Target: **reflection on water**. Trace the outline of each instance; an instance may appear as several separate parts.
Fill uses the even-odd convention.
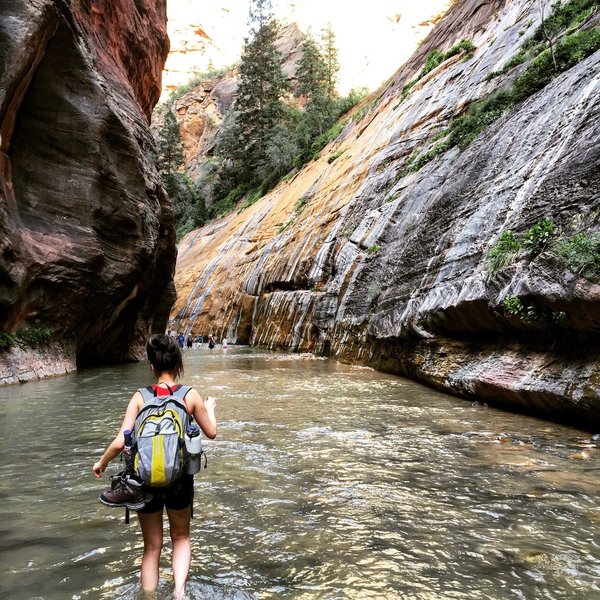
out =
[[[209,468],[196,478],[195,518],[192,523],[194,558],[187,592],[191,599],[385,599],[598,598],[600,590],[599,451],[583,431],[473,405],[392,376],[302,355],[277,354],[242,348],[203,350],[185,351],[186,382],[196,386],[202,394],[219,396],[220,437],[208,445]],[[0,389],[3,416],[0,422],[0,530],[2,569],[0,597],[14,599],[135,599],[139,595],[138,572],[142,544],[136,517],[126,527],[123,511],[102,506],[96,498],[107,482],[96,480],[89,470],[116,429],[132,390],[149,382],[147,363],[87,371],[53,380]],[[169,560],[163,560],[159,599],[172,597]],[[120,465],[115,461],[108,470],[115,473]]]

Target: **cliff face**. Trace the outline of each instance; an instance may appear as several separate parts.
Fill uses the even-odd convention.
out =
[[[599,233],[600,52],[596,52],[553,79],[546,87],[511,107],[464,148],[454,147],[436,156],[415,173],[406,168],[414,157],[434,146],[434,137],[475,101],[511,84],[525,66],[517,66],[500,77],[488,77],[505,65],[540,23],[539,4],[530,0],[457,1],[423,45],[372,101],[351,117],[341,135],[313,162],[252,206],[186,236],[180,245],[175,281],[179,296],[169,323],[173,328],[226,337],[239,342],[317,352],[414,377],[445,391],[503,406],[539,410],[556,418],[584,421],[589,428],[600,424],[600,371],[598,340],[600,325],[600,285],[572,270],[547,249],[534,257],[521,252],[513,263],[491,277],[487,254],[503,231],[522,233],[548,216],[565,235],[574,230]],[[433,48],[445,52],[462,39],[471,40],[476,50],[449,57],[409,88]],[[521,318],[504,310],[503,300],[516,298],[541,318]]]
[[[0,107],[1,138],[0,163],[2,182],[0,201],[0,329],[9,333],[28,327],[51,327],[64,355],[66,370],[78,365],[126,359],[139,355],[145,338],[151,328],[163,329],[174,297],[172,279],[176,254],[171,208],[151,159],[153,143],[149,130],[150,114],[160,94],[160,76],[168,51],[165,2],[86,0],[41,0],[35,3],[4,2],[0,11]],[[2,353],[4,382],[19,379],[10,353]]]

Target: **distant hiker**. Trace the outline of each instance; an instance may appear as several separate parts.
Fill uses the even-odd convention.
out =
[[[189,334],[188,335],[186,341],[187,348],[192,348],[193,346],[193,337],[191,333]]]
[[[183,333],[181,331],[177,337],[177,341],[179,346],[179,348],[183,349],[185,344],[185,337]]]
[[[228,343],[226,338],[223,338],[222,343],[222,349],[226,350],[228,347]]]
[[[158,588],[160,556],[163,543],[163,508],[167,511],[172,548],[172,567],[175,585],[175,598],[183,598],[191,558],[190,525],[193,497],[193,475],[184,473],[169,487],[151,488],[153,498],[137,511],[143,535],[144,547],[141,568],[141,585],[143,592],[153,592]],[[174,395],[183,386],[176,384],[174,380],[183,374],[182,354],[175,340],[167,335],[152,335],[147,344],[147,354],[157,383],[146,390],[153,390],[153,397]],[[93,471],[97,478],[102,476],[110,461],[119,455],[124,449],[124,431],[134,429],[137,415],[144,406],[143,390],[137,390],[130,401],[118,434],[106,449],[101,459],[94,464]],[[216,399],[209,396],[205,402],[194,388],[188,388],[183,398],[184,405],[207,437],[213,440],[217,434],[217,423],[215,413]],[[112,490],[103,494],[107,504],[111,494],[118,495],[118,490]],[[116,497],[114,506],[122,505]]]
[[[208,339],[208,348],[212,350],[215,346],[215,341],[213,335],[210,335]]]

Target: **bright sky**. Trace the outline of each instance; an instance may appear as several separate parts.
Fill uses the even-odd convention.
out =
[[[303,31],[311,27],[316,35],[330,22],[335,33],[341,66],[340,73],[340,92],[345,93],[354,87],[366,86],[373,90],[389,77],[412,53],[416,45],[431,29],[418,24],[425,22],[448,6],[450,0],[365,0],[359,3],[348,0],[273,0],[273,9],[276,17],[283,22],[297,22]],[[247,34],[249,0],[168,0],[168,28],[173,50],[184,50],[184,52],[174,52],[167,62],[166,70],[172,73],[189,69],[201,71],[206,70],[208,64],[216,68],[229,65],[239,59],[244,38]],[[199,38],[195,33],[200,27],[211,39]],[[196,48],[194,40],[199,40],[206,46],[202,49]]]

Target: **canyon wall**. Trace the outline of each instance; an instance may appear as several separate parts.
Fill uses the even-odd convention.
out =
[[[141,355],[147,334],[154,329],[163,330],[174,298],[173,276],[176,254],[172,211],[154,164],[149,120],[161,91],[161,73],[168,51],[165,1],[137,0],[133,3],[122,0],[39,0],[34,3],[9,0],[0,8],[0,276],[0,330],[5,333],[50,328],[56,361],[55,372],[71,371],[76,366],[133,359]],[[1,382],[7,383],[34,377],[41,370],[22,365],[29,353],[15,348],[0,353]],[[39,351],[30,352],[33,362],[39,362]]]
[[[435,145],[445,128],[475,101],[511,84],[527,65],[517,66],[496,77],[541,22],[539,3],[528,0],[458,0],[407,63],[381,89],[350,115],[341,134],[314,160],[253,205],[187,235],[180,244],[175,282],[179,295],[169,323],[173,329],[222,336],[239,343],[314,352],[412,377],[444,391],[499,406],[536,411],[557,419],[582,422],[589,428],[600,426],[600,372],[598,337],[600,326],[600,285],[546,250],[533,257],[521,251],[509,266],[491,276],[488,255],[501,233],[509,230],[521,235],[545,217],[553,218],[557,232],[599,233],[600,185],[600,52],[593,53],[496,119],[466,147],[453,146],[417,169],[406,168]],[[462,39],[471,40],[475,51],[455,54],[415,81],[432,49],[446,52]],[[503,302],[513,297],[539,318],[527,318],[507,311]],[[598,12],[588,18],[585,26],[598,27]]]

